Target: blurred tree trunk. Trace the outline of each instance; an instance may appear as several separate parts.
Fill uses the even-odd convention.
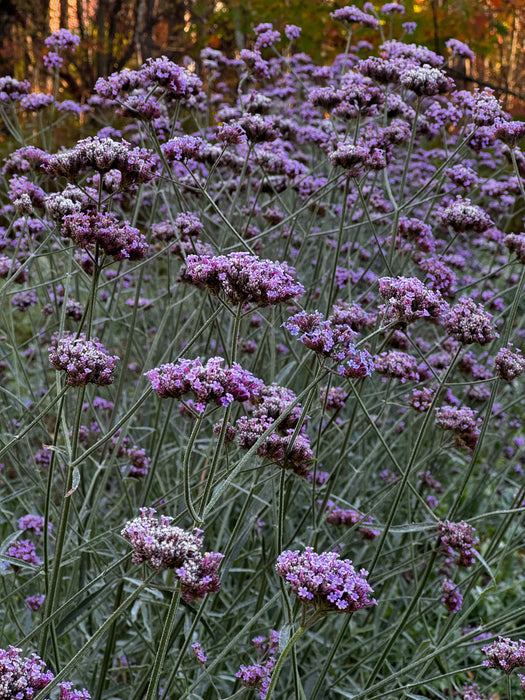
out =
[[[68,0],[60,0],[60,28],[69,28],[69,13]]]

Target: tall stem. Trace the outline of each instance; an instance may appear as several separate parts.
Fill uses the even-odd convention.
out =
[[[178,606],[180,598],[180,587],[178,584],[173,592],[168,612],[161,635],[158,649],[151,674],[150,682],[146,693],[145,700],[152,700],[158,696],[157,689],[165,657],[168,647],[173,622]]]

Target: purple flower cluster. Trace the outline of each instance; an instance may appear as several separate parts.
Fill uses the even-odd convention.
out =
[[[398,232],[400,236],[414,245],[414,247],[424,252],[432,252],[435,247],[435,240],[429,225],[415,218],[400,217],[398,227]]]
[[[263,385],[252,397],[246,407],[252,415],[239,418],[234,425],[227,424],[226,441],[231,443],[235,440],[241,449],[250,449],[259,439],[265,431],[271,429],[277,418],[281,417],[296,397],[292,391],[276,384],[268,386]],[[303,417],[299,433],[291,442],[302,412],[301,405],[297,404],[263,441],[258,447],[257,454],[286,468],[290,468],[300,477],[309,477],[309,465],[314,456],[309,439],[305,431],[308,416]],[[215,425],[215,434],[220,434],[222,423]]]
[[[218,568],[223,555],[215,552],[201,553],[204,538],[202,531],[196,530],[193,534],[171,524],[173,518],[161,515],[159,520],[154,517],[155,509],[141,508],[141,516],[127,522],[120,534],[132,545],[134,552],[131,559],[135,565],[146,562],[154,569],[158,570],[166,568],[173,569],[176,577],[180,582],[183,599],[187,602],[198,600],[208,593],[217,591],[220,587]]]
[[[476,304],[470,297],[461,297],[459,301],[453,306],[445,316],[444,321],[444,325],[448,333],[455,339],[464,345],[478,343],[481,345],[486,345],[499,336],[492,323],[492,315],[485,311],[482,304]]]
[[[299,341],[322,357],[338,363],[345,363],[337,368],[339,374],[346,378],[362,378],[370,375],[373,370],[373,362],[369,352],[365,350],[358,350],[353,343],[358,334],[347,322],[345,310],[342,306],[336,306],[332,315],[326,321],[320,312],[308,314],[304,311],[297,313],[281,325],[295,336],[301,334]]]
[[[16,260],[12,259],[7,256],[0,254],[0,278],[5,279],[11,276],[16,284],[21,284],[27,280],[27,271],[24,270],[18,274],[17,273],[21,266],[21,264]]]
[[[10,646],[8,650],[0,649],[0,697],[15,700],[30,700],[40,690],[46,687],[54,679],[54,674],[49,670],[45,670],[46,663],[35,654],[30,658],[22,657],[20,648]]]
[[[481,692],[479,686],[475,683],[468,685],[463,686],[463,700],[488,700],[487,696]]]
[[[20,530],[26,531],[31,530],[38,535],[44,531],[44,526],[45,520],[43,516],[28,514],[18,519],[18,524]],[[52,523],[48,523],[48,528],[50,531],[52,527]]]
[[[67,382],[69,386],[82,386],[91,383],[101,386],[110,385],[114,380],[115,361],[120,359],[116,356],[111,356],[97,338],[88,340],[83,332],[78,335],[65,330],[61,336],[57,333],[53,336],[49,359],[52,365],[58,370],[65,371],[67,375]]]
[[[456,561],[457,565],[468,568],[474,564],[476,552],[473,548],[480,540],[475,534],[474,528],[463,521],[459,523],[455,523],[448,521],[443,522],[439,519],[437,526],[441,546],[444,553],[451,557],[456,553],[458,556]]]
[[[441,589],[442,596],[441,601],[445,606],[448,612],[454,614],[460,611],[463,603],[463,597],[460,593],[457,587],[453,582],[446,578],[445,577]]]
[[[339,410],[344,408],[345,402],[349,394],[341,387],[333,387],[329,389],[323,386],[320,390],[319,404],[328,411],[333,410]]]
[[[89,137],[78,142],[74,148],[60,152],[50,157],[42,167],[53,177],[63,177],[75,180],[83,170],[93,169],[101,173],[106,173],[112,170],[118,170],[121,175],[121,185],[123,189],[135,184],[147,183],[155,177],[154,171],[156,163],[152,153],[146,149],[135,148],[126,142],[117,142],[110,138]]]
[[[326,521],[331,524],[352,527],[358,523],[361,523],[357,529],[364,539],[374,539],[380,534],[378,530],[371,529],[365,526],[373,523],[373,518],[370,516],[365,516],[358,512],[351,509],[342,509],[336,506],[329,500],[326,507],[330,511],[326,517]]]
[[[305,606],[314,606],[317,610],[325,612],[332,611],[343,613],[352,613],[364,607],[376,604],[375,599],[371,598],[373,591],[366,579],[368,572],[362,568],[358,573],[354,568],[350,560],[342,560],[336,552],[326,552],[318,555],[310,546],[304,552],[287,550],[279,555],[276,566],[276,571],[291,587],[294,593]]]
[[[133,447],[127,450],[127,455],[131,464],[130,468],[124,467],[122,471],[127,471],[130,477],[141,478],[147,476],[151,460],[152,459],[146,456],[146,450],[142,448]]]
[[[420,377],[420,373],[417,361],[415,358],[400,350],[390,350],[379,354],[374,357],[374,369],[385,378],[393,378],[398,379],[403,383],[407,381],[419,381]]]
[[[241,680],[243,686],[257,690],[258,696],[262,700],[265,698],[270,684],[271,672],[276,662],[275,658],[272,654],[264,664],[254,664],[249,666],[241,665],[235,676]]]
[[[424,387],[421,389],[414,389],[411,394],[406,397],[409,405],[415,410],[419,412],[425,412],[430,408],[434,395],[434,389],[428,387]]]
[[[46,663],[34,653],[30,658],[21,656],[22,649],[10,646],[8,650],[0,649],[0,697],[9,700],[31,700],[39,691],[43,689],[55,678],[51,670],[46,670]],[[63,682],[58,684],[60,691],[60,700],[90,700],[91,696],[85,688],[81,691],[74,689],[70,682]]]
[[[375,29],[379,29],[379,21],[374,16],[362,11],[358,7],[351,5],[353,6],[346,6],[329,13],[332,18],[351,25],[354,24],[360,24],[365,27]]]
[[[35,544],[29,540],[19,540],[11,544],[6,551],[6,555],[34,566],[38,566],[42,563],[38,555],[37,557]],[[3,569],[10,565],[6,562],[3,563]],[[11,564],[16,571],[18,568],[15,564]]]
[[[517,377],[525,371],[525,359],[519,349],[511,350],[511,343],[507,347],[501,348],[495,358],[494,363],[497,374],[506,381],[511,381]]]
[[[515,253],[518,259],[521,264],[525,264],[525,235],[521,233],[519,234],[510,233],[505,236],[503,241],[505,245],[511,253]]]
[[[464,232],[470,230],[480,233],[485,232],[495,224],[484,210],[478,206],[471,204],[470,200],[457,197],[455,201],[443,210],[440,217],[443,224],[450,226],[456,232]]]
[[[451,38],[446,43],[447,48],[449,48],[453,55],[469,59],[473,61],[476,59],[475,55],[468,46],[468,45],[456,39]]]
[[[281,429],[281,425],[271,432],[257,449],[257,455],[280,464],[286,468],[291,468],[298,476],[305,477],[309,476],[309,463],[313,460],[314,456],[308,436],[302,431],[293,439],[294,430],[291,428]],[[236,439],[239,446],[243,449],[249,449],[257,442],[264,432],[272,427],[274,419],[266,416],[258,417],[252,417],[242,416],[231,430],[230,440]]]
[[[147,255],[148,246],[145,236],[127,222],[120,223],[115,214],[103,212],[86,212],[76,211],[63,218],[60,232],[65,237],[69,238],[80,247],[92,251],[96,245],[108,255],[112,256],[115,261],[127,259],[134,261],[143,259]]]
[[[259,392],[264,383],[235,362],[232,368],[222,366],[224,359],[220,357],[213,357],[204,366],[199,359],[191,360],[181,358],[177,363],[164,364],[145,373],[151,383],[152,387],[161,398],[180,398],[186,394],[192,393],[196,401],[195,408],[198,412],[203,412],[207,404],[213,402],[220,406],[227,406],[235,400],[241,402],[253,399]]]
[[[436,425],[443,430],[449,430],[455,433],[455,444],[459,447],[465,447],[470,450],[474,449],[478,441],[480,430],[479,426],[481,419],[477,418],[477,411],[466,406],[459,407],[455,406],[443,406],[435,409],[436,413]]]
[[[192,645],[192,649],[197,660],[203,667],[207,663],[207,658],[201,644],[198,642],[193,644]]]
[[[19,81],[10,76],[5,76],[0,78],[0,104],[8,104],[21,99],[25,95],[29,94],[31,90],[31,86],[28,80]]]
[[[49,49],[53,49],[55,51],[65,50],[69,49],[73,51],[80,45],[80,37],[74,34],[67,29],[59,29],[45,39],[45,44]]]
[[[384,309],[386,313],[385,320],[388,322],[397,320],[402,323],[410,323],[427,316],[438,321],[448,308],[448,304],[443,299],[439,292],[431,290],[417,278],[401,277],[397,278],[385,277],[379,279],[380,295],[391,303]]]
[[[498,641],[489,646],[483,647],[482,650],[486,655],[487,659],[483,661],[483,665],[491,668],[503,670],[505,674],[509,675],[516,668],[525,667],[525,641],[520,639],[519,642],[514,641],[509,638],[505,638],[499,637]]]
[[[255,304],[263,307],[291,301],[304,293],[304,287],[294,280],[295,269],[287,264],[258,258],[247,253],[238,252],[225,256],[189,255],[186,259],[186,265],[181,268],[180,279],[201,289],[207,288],[214,294],[223,293],[232,304]]]
[[[45,599],[45,595],[41,594],[36,594],[26,598],[24,602],[25,602],[29,609],[33,612],[37,612],[41,607]]]
[[[432,96],[448,92],[454,87],[453,81],[440,69],[426,65],[406,69],[402,71],[399,79],[402,86],[410,90],[419,96]]]

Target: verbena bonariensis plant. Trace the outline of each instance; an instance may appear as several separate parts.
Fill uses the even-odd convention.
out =
[[[3,162],[0,243],[2,561],[0,697],[120,699],[261,697],[298,698],[511,698],[521,681],[511,671],[522,665],[524,463],[522,417],[525,157],[520,147],[525,125],[511,119],[491,90],[457,91],[447,73],[447,59],[411,42],[400,3],[335,9],[331,19],[348,36],[347,50],[328,67],[295,50],[301,28],[258,25],[251,44],[234,60],[213,48],[202,51],[202,74],[162,57],[99,79],[86,105],[58,99],[59,69],[79,40],[65,29],[48,38],[44,64],[54,77],[52,94],[36,95],[27,81],[0,78],[0,110],[13,147]],[[446,44],[452,56],[475,60],[469,47],[453,38]],[[377,38],[377,50],[358,38],[363,27]]]

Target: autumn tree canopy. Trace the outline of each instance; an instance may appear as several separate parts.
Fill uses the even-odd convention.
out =
[[[351,3],[339,0],[188,0],[4,0],[0,7],[0,72],[18,77],[28,77],[43,90],[48,79],[42,64],[45,36],[61,27],[68,28],[81,36],[81,48],[75,55],[73,63],[61,75],[64,88],[79,100],[88,94],[97,78],[127,66],[134,68],[150,56],[166,55],[173,60],[180,61],[187,55],[198,62],[200,49],[209,46],[231,55],[253,42],[252,27],[261,22],[271,22],[276,29],[282,29],[285,23],[294,23],[303,29],[297,48],[308,53],[317,61],[329,61],[345,47],[344,27],[338,27],[330,18],[330,12]],[[416,22],[416,29],[409,39],[446,55],[445,41],[455,38],[467,43],[477,56],[475,63],[456,58],[448,65],[452,76],[461,86],[492,86],[503,100],[507,109],[518,114],[525,113],[525,91],[520,87],[525,77],[525,4],[520,0],[406,0],[404,14],[396,13],[391,20],[399,26],[407,22]],[[356,41],[365,40],[377,45],[382,41],[377,32],[361,28],[354,33]],[[384,32],[388,39],[390,18],[385,19]],[[362,0],[355,3],[362,8]]]

